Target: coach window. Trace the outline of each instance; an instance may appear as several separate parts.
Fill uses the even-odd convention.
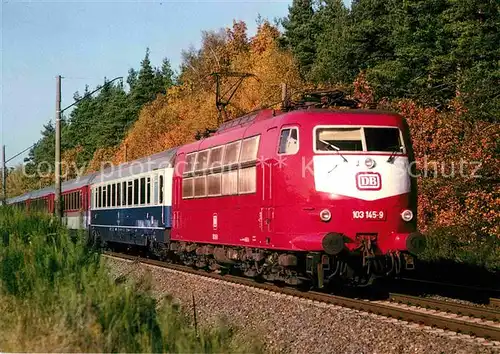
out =
[[[194,196],[197,197],[202,197],[206,196],[206,176],[199,176],[194,178]]]
[[[207,195],[210,196],[217,196],[221,195],[221,173],[217,173],[215,174],[211,174],[207,176]]]
[[[128,181],[127,196],[127,204],[128,206],[132,206],[133,204],[133,198],[134,194],[133,181]]]
[[[286,128],[281,130],[279,146],[278,153],[288,155],[297,153],[299,148],[298,132],[298,128],[292,127],[294,128]]]
[[[153,204],[157,205],[158,203],[158,191],[159,193],[158,186],[158,175],[155,175],[153,181]]]
[[[144,177],[140,179],[140,204],[143,205],[145,204],[146,196],[146,180]]]
[[[238,162],[239,155],[241,143],[241,140],[226,145],[224,157],[223,162],[224,165],[229,165],[234,164]]]
[[[182,197],[183,199],[192,198],[194,194],[193,178],[184,178],[182,182]]]
[[[135,179],[134,182],[134,199],[133,204],[135,205],[139,205],[139,196],[140,192],[139,187],[139,179]]]
[[[102,186],[98,187],[98,207],[101,208],[102,206],[102,187],[100,187]]]
[[[224,146],[217,146],[219,147],[215,147],[210,150],[208,167],[211,169],[214,169],[222,166],[222,159],[224,150]]]
[[[232,170],[234,171],[224,172],[222,175],[222,194],[225,195],[230,195],[237,194],[238,192],[238,170]]]
[[[115,207],[116,205],[116,184],[112,184],[111,187],[112,187],[111,200],[111,206]]]
[[[163,204],[164,188],[164,179],[163,175],[160,175],[159,182],[160,189],[159,198],[159,203],[162,204]]]
[[[205,170],[208,166],[208,158],[209,150],[205,150],[197,153],[195,171],[201,171]]]
[[[186,161],[185,159],[186,164],[185,166],[184,173],[188,173],[193,172],[194,168],[195,161],[196,157],[196,153],[186,154]]]
[[[112,194],[111,185],[108,185],[107,188],[107,207],[111,207],[112,206],[111,204],[111,200]]]
[[[241,149],[241,153],[239,161],[244,162],[255,161],[257,158],[258,149],[260,136],[253,136],[255,137],[248,138],[243,140]]]
[[[122,206],[126,206],[127,204],[127,182],[122,182]]]
[[[103,204],[102,203],[103,208],[106,208],[107,206],[107,186],[103,186],[103,193],[102,202]]]
[[[121,196],[122,192],[121,194],[121,185],[122,187],[121,183],[117,183],[116,188],[117,188],[116,191],[117,197],[116,195],[117,206],[121,206],[122,197]]]
[[[151,178],[149,177],[147,177],[146,182],[146,204],[150,204],[151,202]]]

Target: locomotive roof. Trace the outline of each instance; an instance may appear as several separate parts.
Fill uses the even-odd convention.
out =
[[[207,138],[187,144],[180,147],[181,151],[187,153],[204,149],[248,136],[255,134],[256,129],[268,129],[263,127],[254,129],[251,127],[267,120],[270,124],[277,125],[298,123],[306,125],[315,123],[320,124],[357,125],[400,125],[404,119],[398,114],[394,112],[388,111],[368,109],[336,109],[310,108],[308,109],[299,109],[286,112],[268,109],[250,113],[246,115],[229,121],[222,124],[215,134]],[[310,116],[318,116],[317,122]],[[375,115],[376,119],[372,119]],[[325,124],[325,117],[327,121]]]

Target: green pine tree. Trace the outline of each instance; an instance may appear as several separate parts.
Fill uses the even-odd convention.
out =
[[[292,4],[289,8],[289,15],[281,21],[284,28],[284,34],[280,41],[283,46],[291,49],[295,56],[299,64],[303,77],[308,77],[316,56],[316,38],[318,34],[318,27],[315,22],[313,4],[313,0],[293,0]]]
[[[344,5],[342,0],[325,0],[320,6],[314,15],[314,19],[319,29],[317,37],[317,51],[315,60],[311,70],[311,77],[314,81],[333,84],[344,82],[352,82],[359,69],[353,64],[349,55],[351,37],[351,28],[349,15],[349,11]]]

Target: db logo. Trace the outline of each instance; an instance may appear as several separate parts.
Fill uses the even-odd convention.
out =
[[[379,173],[377,172],[361,172],[356,174],[356,186],[358,190],[371,190],[376,191],[381,189],[381,177]]]

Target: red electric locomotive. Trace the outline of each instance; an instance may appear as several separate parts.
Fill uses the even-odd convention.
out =
[[[414,267],[413,255],[421,251],[426,239],[416,231],[417,200],[414,159],[408,126],[402,117],[397,114],[372,110],[333,110],[298,104],[290,111],[263,110],[223,123],[213,136],[155,155],[151,165],[151,156],[123,165],[103,180],[96,173],[63,183],[64,219],[69,228],[87,228],[95,239],[105,242],[151,247],[157,254],[171,258],[174,253],[181,262],[201,268],[240,270],[244,275],[295,284],[307,281],[319,287],[336,279],[346,279],[357,284],[369,284],[375,276],[395,274]],[[53,187],[11,199],[10,204],[35,203],[31,206],[53,212]],[[332,96],[321,96],[321,106],[331,104]],[[140,171],[129,170],[122,176],[120,171],[138,163]]]
[[[223,124],[213,136],[179,148],[176,157],[172,197],[172,226],[169,246],[188,264],[216,269],[222,265],[239,269],[247,276],[261,276],[268,280],[280,280],[294,285],[305,279],[313,281],[318,286],[337,278],[353,280],[360,284],[366,284],[376,275],[386,275],[413,268],[413,255],[422,249],[424,238],[416,230],[416,182],[411,173],[414,160],[408,128],[403,118],[396,114],[375,111],[318,109],[281,112],[265,110]]]

